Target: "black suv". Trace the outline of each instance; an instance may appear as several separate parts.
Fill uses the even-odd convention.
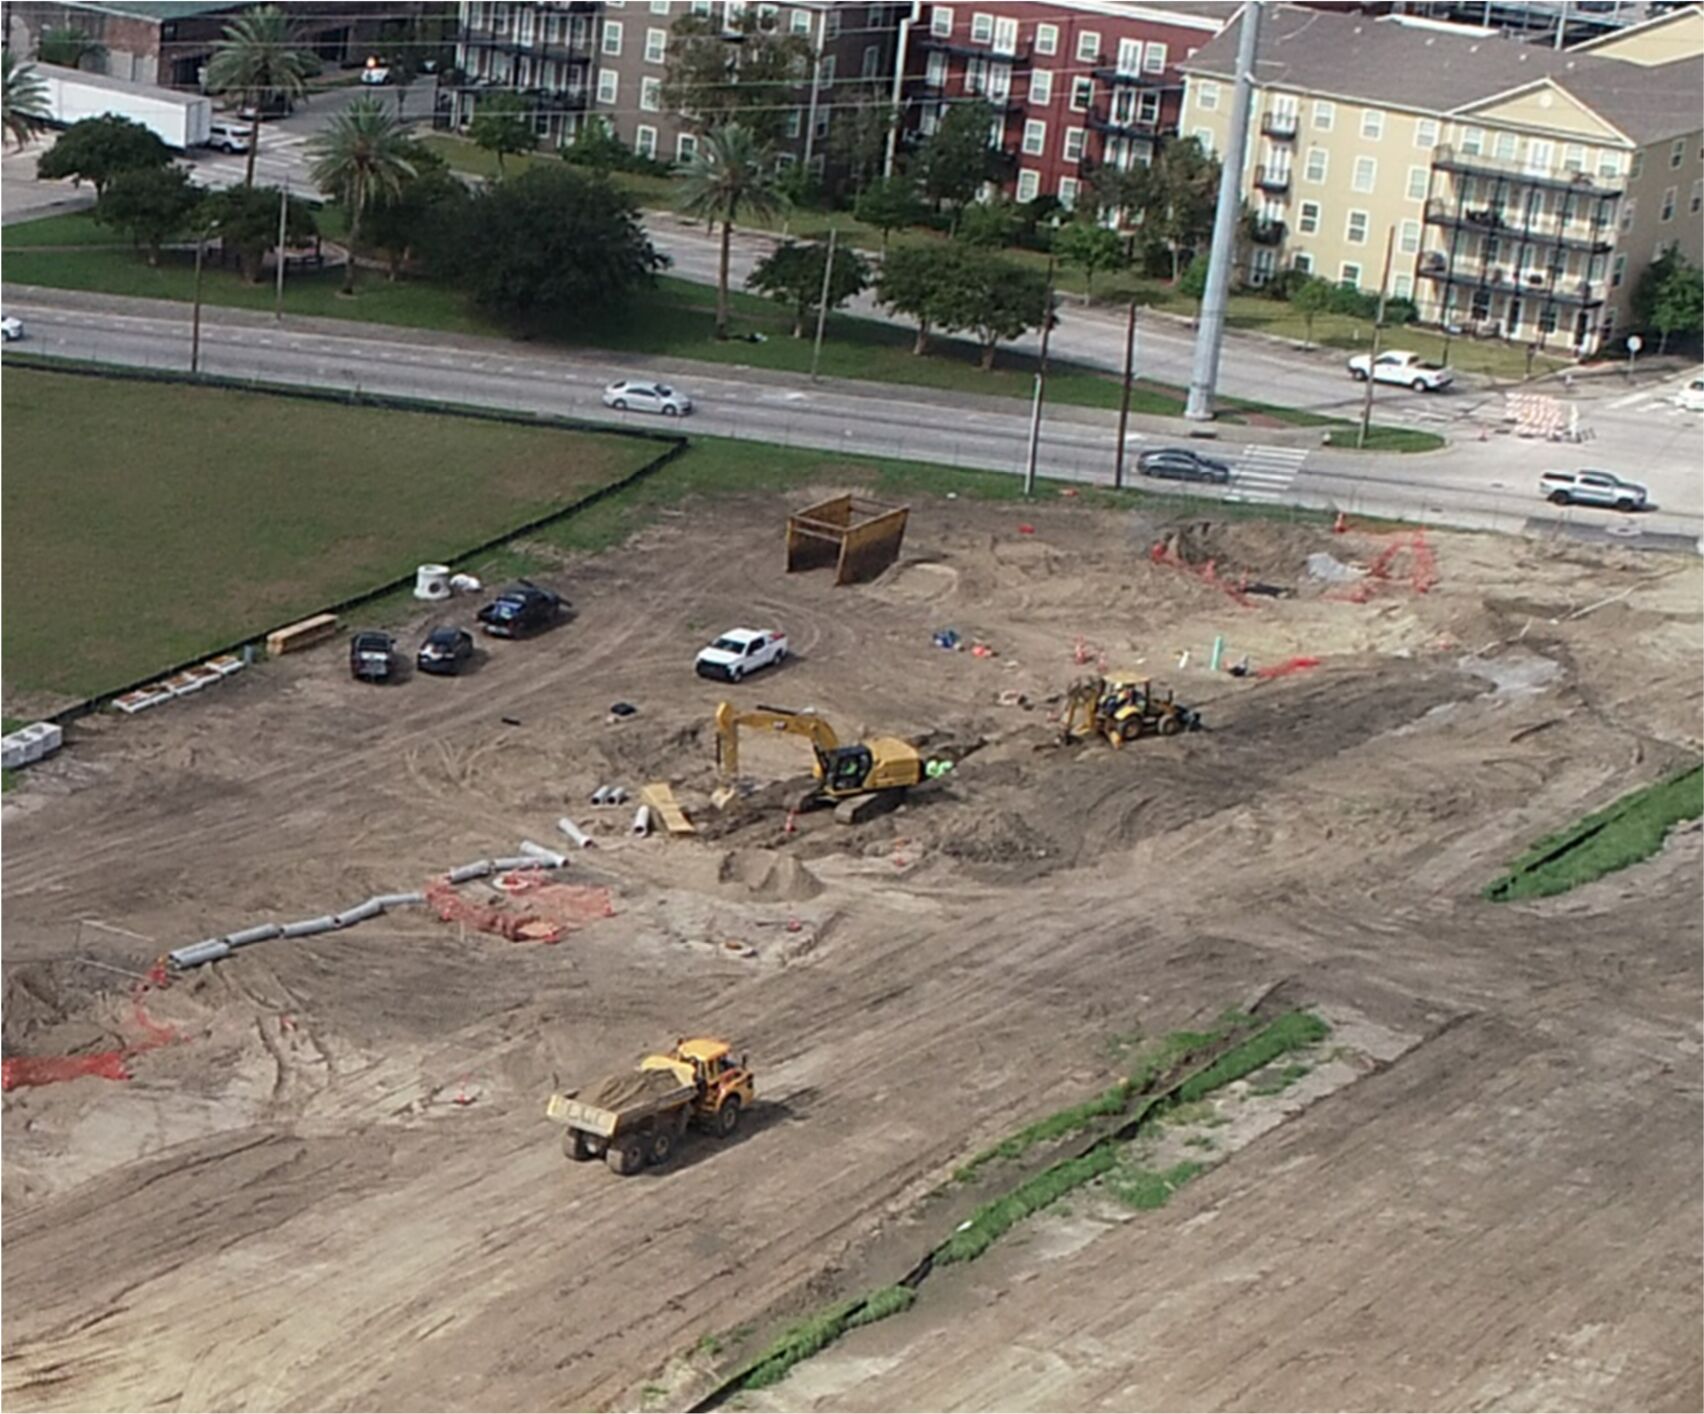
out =
[[[477,618],[487,634],[502,637],[511,637],[553,624],[559,615],[563,602],[558,595],[524,580],[502,592],[497,598],[478,611]]]
[[[353,677],[358,680],[376,682],[388,681],[394,676],[396,667],[395,640],[391,635],[377,631],[363,631],[355,633],[350,646],[350,668]]]
[[[417,665],[419,671],[432,674],[451,675],[458,674],[474,655],[473,637],[466,630],[448,626],[440,626],[431,630],[418,652]]]

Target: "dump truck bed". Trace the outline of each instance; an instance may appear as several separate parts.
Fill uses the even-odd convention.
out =
[[[690,1104],[696,1097],[696,1087],[682,1084],[674,1074],[665,1070],[627,1072],[607,1077],[578,1097],[567,1101],[560,1117],[573,1127],[610,1138],[648,1116]]]

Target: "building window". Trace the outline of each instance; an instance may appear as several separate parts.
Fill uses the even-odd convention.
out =
[[[1393,294],[1398,299],[1407,300],[1412,298],[1413,290],[1413,281],[1412,276],[1406,274],[1396,275],[1394,281]]]
[[[1070,162],[1079,162],[1083,154],[1085,138],[1085,128],[1068,127],[1065,132],[1063,152],[1063,160]]]
[[[926,70],[926,84],[931,88],[938,90],[945,90],[949,72],[948,56],[944,52],[936,51],[929,55]]]
[[[836,55],[828,54],[823,57],[820,64],[819,77],[821,87],[828,87],[834,85],[836,70]]]
[[[1076,58],[1081,62],[1093,62],[1098,59],[1101,48],[1101,36],[1097,31],[1079,31],[1076,53]]]
[[[1404,220],[1401,224],[1399,235],[1399,250],[1404,254],[1415,254],[1419,250],[1421,234],[1421,223],[1415,220]]]
[[[1035,50],[1038,55],[1047,56],[1055,55],[1058,50],[1058,26],[1051,24],[1039,24],[1036,29]]]
[[[802,134],[803,120],[803,114],[799,108],[793,107],[787,111],[785,118],[784,129],[786,136],[791,139],[796,139]]]
[[[950,37],[955,22],[952,7],[936,5],[931,12],[931,34],[937,37]],[[838,8],[830,13],[838,14]]]
[[[1345,232],[1345,239],[1347,243],[1360,245],[1366,243],[1370,218],[1366,211],[1353,210],[1348,213]]]
[[[1028,102],[1034,105],[1043,106],[1050,104],[1052,95],[1052,85],[1053,75],[1051,71],[1043,70],[1034,70],[1031,74],[1028,95]]]
[[[680,133],[677,138],[677,161],[684,163],[690,161],[696,156],[698,144],[697,136],[690,133]]]
[[[1314,262],[1311,253],[1303,251],[1296,251],[1292,259],[1292,268],[1299,272],[1310,275],[1314,269]]]
[[[606,20],[603,29],[602,51],[605,55],[616,56],[621,55],[623,26],[622,22],[618,21]]]
[[[1672,144],[1669,164],[1672,170],[1680,167],[1684,160],[1687,143],[1686,138],[1674,139]]]
[[[1506,131],[1502,131],[1495,134],[1493,140],[1493,152],[1496,158],[1502,161],[1509,162],[1515,159],[1518,148],[1518,140],[1516,134]]]
[[[1198,127],[1193,130],[1192,135],[1204,156],[1212,156],[1214,149],[1214,142],[1212,130],[1206,127]]]
[[[1040,175],[1037,170],[1024,168],[1019,170],[1016,188],[1016,197],[1019,202],[1033,201],[1039,194]]]
[[[654,126],[642,125],[636,128],[635,150],[638,154],[647,158],[655,158],[657,142],[657,130]]]
[[[826,16],[825,27],[826,38],[831,39],[839,38],[842,32],[842,14],[839,6],[829,8]],[[950,8],[947,12],[949,31],[951,23],[951,13]]]
[[[1116,71],[1122,75],[1135,75],[1140,74],[1143,48],[1142,41],[1134,39],[1122,39],[1119,41],[1116,62]]]
[[[1039,120],[1027,120],[1024,126],[1021,149],[1025,155],[1041,155],[1045,152],[1047,123]]]
[[[1666,223],[1672,220],[1675,209],[1677,197],[1677,188],[1669,187],[1664,190],[1659,215],[1659,220]]]
[[[1436,146],[1438,138],[1438,123],[1432,119],[1419,119],[1416,123],[1414,141],[1415,148],[1430,150]]]
[[[993,43],[996,53],[1004,55],[1016,55],[1018,32],[1018,21],[1014,18],[1002,17],[996,20]]]
[[[613,105],[618,101],[618,73],[611,69],[600,69],[598,74],[597,91],[597,100],[600,104]]]
[[[1151,74],[1163,73],[1167,63],[1168,46],[1164,43],[1150,41],[1146,46],[1143,62],[1143,72]]]
[[[990,13],[976,12],[973,16],[970,35],[972,42],[984,44],[991,42],[993,31],[993,17]]]
[[[877,45],[867,45],[864,50],[861,71],[861,77],[867,79],[876,77],[879,73],[881,62],[881,47]]]
[[[1310,235],[1318,233],[1320,222],[1321,208],[1319,202],[1303,201],[1299,208],[1298,233]]]
[[[1062,205],[1068,209],[1073,207],[1077,198],[1079,189],[1079,182],[1077,178],[1062,176],[1059,181],[1058,196]]]
[[[1696,215],[1704,209],[1704,179],[1698,179],[1692,184],[1689,203],[1689,213]]]
[[[1378,140],[1383,136],[1385,116],[1384,111],[1375,108],[1369,108],[1362,111],[1360,132],[1363,139]]]
[[[1071,110],[1077,112],[1086,112],[1092,102],[1094,89],[1092,79],[1085,77],[1073,78],[1070,105]]]
[[[657,14],[664,15],[668,14],[670,7],[670,0],[651,0],[650,7],[652,13]]]
[[[665,29],[648,28],[646,34],[645,59],[647,63],[658,64],[665,63],[668,33]]]
[[[1619,225],[1620,232],[1625,233],[1630,232],[1634,224],[1637,207],[1637,197],[1627,197],[1623,203]]]
[[[1198,86],[1196,97],[1196,106],[1205,112],[1218,109],[1220,92],[1219,86],[1216,82],[1209,80],[1202,80]]]
[[[1606,151],[1599,154],[1596,171],[1599,178],[1614,179],[1620,177],[1622,169],[1619,155]]]
[[[1429,169],[1422,166],[1411,166],[1408,170],[1407,197],[1411,200],[1424,200],[1427,195],[1429,183]]]
[[[1313,127],[1319,131],[1333,131],[1335,118],[1335,104],[1329,101],[1317,100],[1313,103]]]
[[[1340,267],[1340,283],[1359,290],[1362,272],[1362,268],[1360,264],[1353,262],[1343,262]]]
[[[1481,128],[1469,126],[1463,129],[1460,146],[1464,155],[1481,155],[1484,145],[1484,132]]]
[[[811,27],[811,15],[807,10],[794,8],[789,15],[789,24],[792,33],[796,35],[808,35]]]
[[[642,110],[654,112],[661,110],[661,81],[653,77],[645,77],[641,79],[640,106]]]
[[[1354,191],[1365,193],[1373,192],[1376,182],[1377,164],[1374,158],[1364,156],[1356,158],[1352,182]]]
[[[1572,174],[1580,174],[1586,170],[1586,150],[1581,144],[1564,144],[1563,171]]]
[[[1623,253],[1615,256],[1613,261],[1611,273],[1611,288],[1619,288],[1623,283],[1625,278],[1627,263],[1627,255]]]
[[[1311,183],[1321,183],[1325,181],[1328,168],[1327,151],[1318,147],[1309,147],[1304,166],[1304,179]]]

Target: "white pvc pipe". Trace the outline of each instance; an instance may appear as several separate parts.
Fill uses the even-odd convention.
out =
[[[557,822],[557,828],[578,847],[583,849],[594,846],[595,841],[573,821],[567,817],[561,817]]]

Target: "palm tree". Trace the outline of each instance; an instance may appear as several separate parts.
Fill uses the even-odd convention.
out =
[[[728,299],[731,232],[735,221],[747,211],[761,217],[774,217],[788,205],[777,184],[770,154],[744,125],[732,121],[708,133],[687,165],[682,178],[680,206],[684,213],[708,223],[722,222],[715,334],[720,340],[727,337],[729,316]]]
[[[237,94],[255,107],[256,114],[250,136],[245,185],[253,186],[259,135],[260,109],[267,99],[281,95],[292,99],[302,93],[313,62],[307,52],[298,47],[298,31],[280,7],[271,4],[249,10],[226,26],[223,38],[217,42],[207,67],[206,86],[212,92]]]
[[[0,102],[3,106],[4,135],[13,139],[20,151],[35,133],[45,126],[49,118],[45,82],[38,74],[34,65],[18,63],[8,50],[0,51],[0,77],[3,81]]]
[[[379,197],[394,199],[407,181],[417,175],[412,139],[393,113],[375,98],[363,96],[352,103],[307,144],[307,151],[314,160],[312,178],[324,190],[337,194],[349,218],[348,248],[344,293],[353,295],[356,275],[355,251],[363,214]]]

